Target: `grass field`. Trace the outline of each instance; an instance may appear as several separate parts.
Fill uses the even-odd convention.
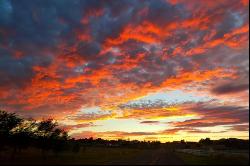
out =
[[[83,150],[81,150],[77,153],[71,152],[72,151],[61,152],[57,154],[51,151],[48,151],[43,155],[41,151],[37,149],[31,148],[25,150],[20,153],[16,154],[14,158],[11,158],[11,154],[12,152],[11,150],[7,151],[1,152],[0,161],[1,164],[52,164],[108,164],[112,161],[120,161],[133,160],[133,158],[139,155],[145,151],[145,150],[138,149],[118,148],[106,148],[90,147]]]
[[[186,165],[249,165],[249,160],[247,157],[241,156],[234,156],[236,155],[228,156],[222,155],[204,156],[198,156],[196,155],[179,152],[177,152],[176,155],[180,157]]]
[[[77,153],[70,151],[64,151],[59,153],[55,153],[52,151],[46,151],[44,154],[40,149],[31,148],[24,150],[13,157],[12,155],[13,149],[8,149],[0,152],[0,164],[20,164],[27,165],[31,164],[48,165],[58,164],[63,165],[90,165],[118,165],[125,164],[129,165],[133,164],[154,165],[236,165],[248,165],[250,159],[243,156],[239,156],[231,155],[233,156],[223,155],[203,156],[199,156],[182,152],[178,152],[164,148],[152,149],[148,149],[117,147],[113,148],[109,147],[86,147],[88,148],[82,149]]]

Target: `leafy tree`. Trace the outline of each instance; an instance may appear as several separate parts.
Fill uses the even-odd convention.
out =
[[[56,154],[66,148],[66,142],[68,139],[69,138],[67,132],[59,128],[58,127],[58,123],[56,122],[52,119],[47,119],[42,121],[37,124],[38,127],[37,128],[38,141],[39,141],[38,147],[42,149],[42,154],[45,159],[46,157],[46,151],[50,149],[52,149]]]
[[[14,113],[9,113],[5,111],[0,110],[0,135],[3,136],[9,136],[11,134],[11,130],[18,126],[19,125],[23,122],[23,119],[19,117]]]
[[[52,148],[55,153],[57,154],[65,149],[66,149],[66,142],[68,138],[67,132],[64,131],[64,130],[57,128],[53,130],[49,139],[52,141],[50,142],[53,142]]]
[[[11,136],[11,130],[12,130],[22,123],[23,119],[19,117],[14,113],[9,113],[5,111],[0,110],[0,150],[4,150],[3,149],[6,144],[9,144],[14,141],[12,141],[10,140]]]
[[[181,140],[181,144],[186,144],[185,140]]]
[[[54,131],[54,129],[59,125],[52,119],[47,119],[45,120],[44,120],[38,123],[38,135],[42,136],[43,137],[50,137]]]
[[[214,141],[210,140],[210,138],[205,138],[207,139],[202,139],[198,142],[205,145],[210,145],[214,143],[212,142]]]
[[[10,133],[12,133],[12,137],[13,141],[12,142],[14,143],[15,147],[17,147],[19,151],[20,151],[25,148],[26,148],[34,143],[35,138],[36,140],[36,135],[35,133],[37,129],[37,125],[36,121],[32,120],[25,120]]]

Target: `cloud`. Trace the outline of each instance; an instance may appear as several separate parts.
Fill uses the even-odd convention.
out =
[[[243,124],[241,125],[236,125],[232,126],[232,130],[239,131],[249,131],[249,124]]]
[[[249,84],[231,85],[233,84],[224,84],[226,85],[221,85],[212,89],[212,92],[216,94],[226,94],[235,93],[247,90],[249,90]]]
[[[110,111],[105,111],[101,110],[101,111],[89,113],[81,112],[77,112],[76,114],[67,116],[67,119],[72,120],[83,122],[90,121],[102,120],[114,118],[116,115],[116,114]]]
[[[144,124],[158,124],[160,122],[158,121],[142,121],[139,123]]]
[[[59,119],[70,118],[76,121],[84,121],[101,120],[116,118],[149,119],[160,117],[185,116],[192,115],[204,117],[202,119],[184,122],[194,126],[211,126],[206,119],[215,124],[238,124],[249,120],[243,116],[247,115],[246,100],[250,96],[246,93],[249,83],[249,3],[244,0],[238,2],[237,0],[212,2],[208,0],[202,1],[164,0],[151,1],[147,0],[139,2],[131,0],[119,2],[114,0],[98,1],[77,0],[73,1],[62,0],[58,1],[27,1],[8,0],[0,2],[0,52],[1,56],[0,67],[0,108],[36,118],[47,117],[51,116]],[[151,93],[177,89],[196,90],[227,104],[226,106],[218,105],[182,103],[174,108],[166,103],[145,103],[141,105],[131,104],[129,102]],[[95,114],[79,113],[79,108],[97,106],[110,112],[99,112]],[[213,117],[205,113],[214,111]],[[245,99],[239,104],[234,100]],[[185,125],[183,122],[175,125]],[[193,105],[187,109],[188,104]],[[220,114],[224,112],[225,118]],[[218,122],[219,117],[223,120]]]
[[[95,125],[91,122],[87,123],[82,123],[74,125],[65,125],[59,126],[65,130],[70,131],[70,130],[81,129],[83,128],[97,126]]]
[[[163,131],[153,132],[134,132],[116,131],[110,131],[100,132],[84,131],[78,132],[73,134],[72,136],[76,138],[87,138],[91,137],[96,138],[100,138],[100,137],[108,139],[125,139],[130,138],[141,137],[145,140],[147,138],[151,138],[155,140],[159,139],[159,136],[171,136],[176,135],[181,131],[187,132],[193,134],[201,133],[206,134],[212,133],[216,134],[217,133],[222,133],[227,131],[220,131],[218,132],[201,130],[199,129],[187,128],[181,127],[183,128],[179,128],[167,129]]]
[[[132,132],[116,131],[99,132],[86,131],[82,131],[84,132],[75,133],[73,136],[76,138],[85,138],[92,137],[96,138],[103,137],[110,139],[123,138],[131,137],[142,136],[148,136],[155,135],[158,133],[150,132]]]
[[[175,135],[179,133],[180,131],[183,132],[183,131],[186,132],[190,134],[195,134],[200,133],[198,134],[203,133],[222,133],[227,131],[218,131],[220,132],[208,131],[202,130],[190,127],[175,127],[177,128],[167,129],[159,133],[169,135]]]
[[[191,112],[195,113],[201,117],[197,119],[186,120],[182,122],[173,122],[172,125],[176,127],[211,127],[225,125],[230,125],[246,123],[249,121],[249,109],[248,107],[238,106],[222,105],[218,103],[212,103],[201,103],[192,105],[187,107],[186,109],[190,110]]]

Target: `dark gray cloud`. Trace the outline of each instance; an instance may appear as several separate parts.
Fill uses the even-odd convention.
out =
[[[144,124],[158,124],[160,122],[158,121],[142,121],[139,123]]]
[[[243,124],[241,125],[235,125],[231,127],[232,130],[239,131],[249,131],[249,124]]]
[[[17,88],[22,88],[26,85],[28,85],[33,77],[34,77],[35,73],[32,69],[32,67],[37,65],[45,67],[49,65],[52,61],[52,58],[49,56],[39,57],[31,56],[27,56],[23,58],[19,59],[14,58],[10,56],[8,56],[8,53],[3,51],[0,48],[0,53],[2,53],[1,57],[0,70],[0,75],[1,79],[0,86],[6,87],[4,86],[11,87],[19,89]]]
[[[179,127],[211,127],[223,125],[230,125],[248,123],[249,121],[249,109],[248,107],[238,106],[227,106],[212,102],[200,102],[202,103],[195,104],[192,106],[185,109],[189,110],[197,114],[202,118],[198,119],[194,119],[188,120],[181,122],[173,122],[174,126]]]
[[[212,89],[212,92],[216,94],[228,94],[235,93],[247,90],[249,90],[249,84],[242,84],[234,85],[230,83],[228,84],[226,84],[218,86]]]
[[[162,133],[171,135],[174,134],[178,133],[180,131],[184,131],[190,133],[222,133],[227,131],[221,131],[217,132],[211,131],[207,131],[194,128],[191,126],[189,127],[178,127],[170,129],[167,129],[162,132]]]

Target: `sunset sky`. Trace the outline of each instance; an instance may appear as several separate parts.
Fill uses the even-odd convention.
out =
[[[72,137],[79,138],[90,137],[108,139],[134,139],[150,141],[157,140],[164,142],[184,139],[194,141],[208,137],[215,139],[234,137],[248,140],[249,130],[249,5],[249,0],[0,0],[0,109],[16,113],[25,117],[40,120],[47,118],[54,118]]]

